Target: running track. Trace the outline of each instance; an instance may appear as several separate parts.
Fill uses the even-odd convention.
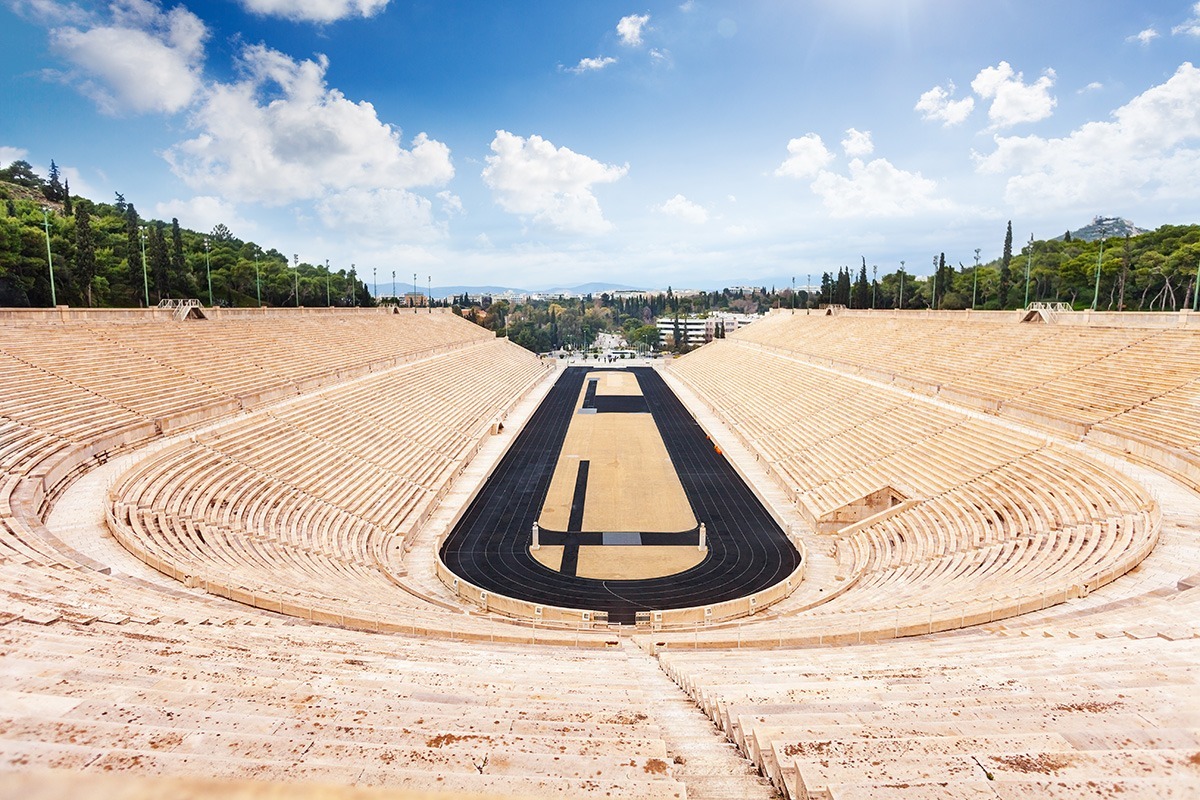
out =
[[[705,559],[693,569],[667,577],[633,580],[600,580],[564,575],[539,564],[529,553],[532,525],[539,515],[586,374],[596,369],[572,366],[565,370],[495,469],[443,545],[441,555],[451,572],[488,591],[541,604],[607,612],[610,623],[634,624],[636,612],[710,605],[755,593],[783,580],[799,565],[799,553],[727,460],[716,452],[703,430],[657,373],[647,366],[628,369],[635,375],[697,519],[707,525],[709,551]]]

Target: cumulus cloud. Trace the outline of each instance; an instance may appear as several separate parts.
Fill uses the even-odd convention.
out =
[[[1008,62],[1002,61],[996,66],[982,69],[971,84],[974,91],[982,98],[992,100],[988,115],[995,129],[1009,127],[1022,123],[1039,121],[1050,116],[1058,101],[1049,93],[1055,81],[1055,72],[1050,68],[1032,84],[1024,83],[1023,73],[1015,72]]]
[[[234,230],[250,232],[255,228],[254,224],[241,217],[234,205],[220,198],[212,196],[196,196],[186,200],[178,199],[157,203],[154,208],[154,215],[161,219],[178,218],[182,227],[201,232],[212,230],[217,224],[223,224]]]
[[[613,57],[596,57],[594,58],[583,58],[576,66],[565,68],[566,71],[576,74],[601,70],[613,64],[617,63],[617,59]]]
[[[454,174],[448,147],[420,132],[405,149],[398,129],[380,120],[370,102],[353,102],[324,82],[328,59],[297,61],[259,44],[245,49],[241,61],[243,79],[232,84],[214,84],[190,122],[199,134],[168,149],[164,155],[174,171],[192,188],[242,200],[279,204],[355,189],[410,188],[445,184]]]
[[[429,199],[404,189],[385,188],[375,189],[352,188],[345,191],[332,194],[320,200],[315,207],[321,222],[328,228],[344,232],[352,232],[373,242],[387,242],[402,238],[408,241],[416,239],[429,241],[445,234],[445,227],[434,222],[432,203]]]
[[[701,206],[689,200],[681,194],[677,194],[660,205],[654,206],[656,210],[662,213],[676,218],[682,221],[694,224],[702,224],[708,221],[709,217],[707,210]]]
[[[875,148],[869,131],[863,132],[853,128],[846,129],[846,137],[840,143],[846,155],[855,158],[865,156],[871,154]]]
[[[848,175],[842,175],[823,169],[812,182],[812,189],[820,197],[832,216],[840,218],[901,217],[911,216],[923,211],[948,210],[951,203],[936,196],[937,182],[925,178],[920,174],[899,169],[885,159],[876,159],[866,163],[856,158],[849,163]]]
[[[1172,28],[1172,35],[1188,35],[1200,37],[1200,2],[1193,4],[1191,16],[1182,23]]]
[[[776,176],[804,179],[812,178],[834,159],[835,155],[826,148],[819,135],[811,132],[801,137],[792,139],[788,142],[787,149],[789,156],[775,171]]]
[[[921,96],[913,109],[922,113],[922,119],[929,121],[941,121],[944,127],[950,127],[960,124],[965,121],[974,109],[974,99],[969,96],[956,101],[952,99],[957,88],[951,80],[946,87],[936,86],[925,92]]]
[[[15,13],[24,18],[41,24],[54,25],[70,23],[75,24],[87,24],[93,17],[92,13],[79,6],[78,4],[56,0],[9,0],[8,4]]]
[[[629,15],[621,18],[616,27],[621,43],[627,46],[634,47],[640,46],[643,42],[643,31],[651,16],[647,15]]]
[[[65,26],[50,30],[50,43],[53,50],[73,65],[72,71],[56,77],[77,86],[107,114],[157,112],[174,113],[189,105],[202,87],[201,72],[208,29],[200,19],[181,5],[165,12],[156,4],[147,0],[119,0],[110,6],[110,19],[89,27]]]
[[[1096,81],[1094,81],[1089,83],[1085,86],[1078,90],[1077,94],[1083,94],[1101,90],[1104,88],[1103,84]]]
[[[1148,28],[1125,38],[1127,42],[1138,43],[1144,46],[1149,45],[1149,43],[1159,36],[1158,32],[1153,28]]]
[[[294,21],[328,23],[351,17],[371,17],[385,8],[390,0],[240,0],[242,6],[252,13],[261,15],[278,17]]]
[[[6,167],[13,162],[19,160],[27,160],[28,154],[27,149],[8,146],[0,146],[0,166]]]
[[[602,233],[612,228],[611,223],[604,218],[598,201],[592,192],[595,185],[617,181],[628,172],[628,166],[608,165],[564,147],[559,148],[536,134],[525,138],[500,129],[491,143],[492,154],[486,158],[487,165],[482,172],[483,181],[491,190],[496,201],[504,210],[565,232],[589,234]]]
[[[1005,189],[1005,200],[1019,209],[1038,210],[1100,207],[1116,196],[1138,201],[1157,199],[1194,199],[1196,186],[1200,181],[1200,70],[1185,61],[1168,81],[1149,89],[1112,113],[1112,120],[1086,123],[1065,137],[1048,139],[1036,136],[993,137],[997,148],[986,156],[976,155],[978,171],[985,173],[1010,173]]]

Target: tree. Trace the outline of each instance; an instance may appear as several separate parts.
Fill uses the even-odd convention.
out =
[[[1000,310],[1008,307],[1008,298],[1011,282],[1012,236],[1012,224],[1010,219],[1007,226],[1000,271],[1000,278],[998,290],[998,301]]]
[[[865,257],[863,257],[862,265],[858,276],[854,285],[854,293],[853,306],[859,308],[865,308],[869,306],[870,286],[867,276]]]
[[[94,306],[93,287],[97,271],[95,237],[91,224],[91,217],[86,205],[80,204],[75,211],[75,273],[82,286],[82,293],[89,307]]]
[[[163,222],[157,222],[151,226],[147,244],[147,253],[148,267],[154,287],[156,296],[160,300],[171,295],[169,279],[170,267],[170,255],[163,231]]]
[[[63,214],[69,216],[73,214],[73,202],[69,184],[69,180],[64,180],[63,195],[62,201],[63,203]]]
[[[177,218],[172,218],[171,223],[170,290],[174,294],[180,297],[185,297],[193,294],[194,286],[194,279],[185,259],[182,232]]]
[[[27,161],[18,160],[10,163],[8,167],[0,170],[0,180],[40,191],[45,185],[45,181],[33,171],[32,167]]]
[[[43,195],[49,200],[56,202],[62,202],[64,195],[64,188],[61,181],[61,172],[52,158],[50,165],[49,172],[49,179],[47,183],[43,188]]]
[[[125,250],[127,266],[128,285],[130,292],[130,299],[134,302],[144,299],[145,277],[142,272],[140,218],[135,206],[131,203],[126,205],[124,217],[126,235]]]

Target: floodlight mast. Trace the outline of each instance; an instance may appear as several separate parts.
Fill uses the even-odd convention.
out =
[[[49,270],[52,306],[57,306],[55,279],[54,272],[51,249],[51,244],[48,219],[49,207],[43,204],[42,208],[44,216],[44,221],[46,242],[47,256]],[[143,245],[143,262],[144,260],[144,243]]]

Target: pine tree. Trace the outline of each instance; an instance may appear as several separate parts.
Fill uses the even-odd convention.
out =
[[[114,207],[115,211],[118,216],[125,217],[128,207],[128,205],[123,194],[119,192],[115,192],[115,196]]]
[[[56,202],[62,202],[64,192],[61,180],[61,172],[52,158],[49,171],[49,179],[43,190],[44,196],[49,200]]]
[[[1004,244],[999,280],[998,292],[999,308],[1004,309],[1008,307],[1008,298],[1011,281],[1012,237],[1012,224],[1010,219],[1008,223]]]
[[[90,215],[85,205],[80,205],[75,210],[74,214],[76,222],[75,235],[75,273],[78,279],[83,285],[83,295],[89,307],[95,306],[92,292],[97,267],[95,249],[95,236],[91,224]]]
[[[1065,234],[1063,238],[1064,243],[1069,243],[1073,241],[1072,236],[1070,231],[1068,230]]]

